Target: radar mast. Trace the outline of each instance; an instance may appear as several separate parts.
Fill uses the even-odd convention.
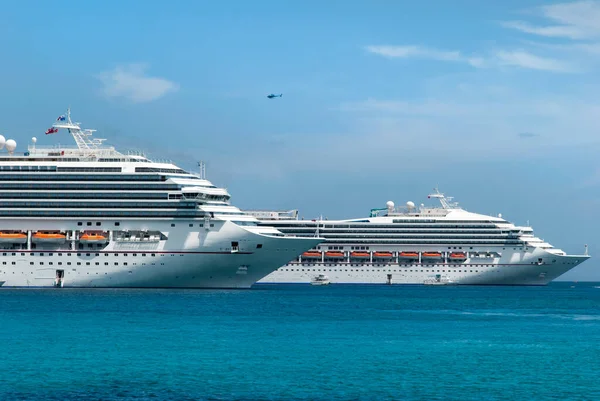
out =
[[[80,127],[80,123],[75,123],[71,121],[70,108],[68,108],[65,116],[60,116],[52,127],[59,129],[67,129],[74,139],[77,145],[80,150],[91,150],[98,149],[102,146],[104,139],[92,138],[93,133],[97,130],[87,129],[83,129]]]

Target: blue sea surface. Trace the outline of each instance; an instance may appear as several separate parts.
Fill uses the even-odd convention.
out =
[[[262,286],[252,290],[136,290],[94,289],[0,290],[0,399],[73,400],[293,400],[596,400],[600,399],[600,283],[554,283],[547,287],[299,286]]]

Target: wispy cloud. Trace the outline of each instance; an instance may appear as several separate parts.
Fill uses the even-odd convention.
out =
[[[102,72],[96,76],[102,82],[103,86],[102,90],[103,94],[109,97],[121,97],[136,103],[147,102],[155,100],[171,92],[179,90],[179,85],[166,79],[146,75],[147,65],[143,64],[128,64],[115,67],[113,70]]]
[[[367,46],[366,50],[372,53],[391,58],[399,58],[418,57],[446,61],[461,61],[461,57],[460,52],[454,51],[444,51],[411,45],[412,46],[399,46],[382,45],[378,46]]]
[[[581,39],[587,36],[577,28],[570,26],[535,26],[523,21],[506,21],[501,23],[501,25],[507,28],[515,29],[527,33],[541,36],[552,37],[564,37],[574,39]]]
[[[557,72],[572,72],[576,71],[575,67],[565,62],[550,58],[544,58],[522,50],[516,51],[497,51],[494,56],[494,61],[501,65],[513,66],[530,69]]]
[[[549,37],[559,37],[573,39],[591,39],[600,37],[600,2],[598,1],[587,0],[583,1],[559,3],[540,7],[533,10],[533,14],[546,19],[551,25],[541,26],[537,26],[521,21],[510,21],[502,22],[503,26],[531,34]]]
[[[482,66],[483,59],[476,57],[468,57],[464,56],[458,51],[447,51],[429,48],[421,46],[411,45],[403,46],[381,45],[372,45],[365,48],[368,52],[390,58],[416,58],[436,60],[441,61],[464,62],[476,67]]]
[[[503,66],[510,66],[538,70],[557,72],[573,72],[577,70],[568,63],[551,58],[541,57],[523,50],[516,50],[510,51],[500,50],[485,56],[464,56],[458,51],[445,51],[412,45],[406,46],[395,46],[384,45],[380,46],[367,46],[366,50],[371,53],[390,58],[417,58],[430,59],[440,61],[463,62],[477,68],[487,68]]]

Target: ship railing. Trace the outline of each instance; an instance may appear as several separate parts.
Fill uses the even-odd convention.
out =
[[[298,220],[298,210],[279,211],[257,210],[247,210],[243,212],[254,217],[260,220]]]

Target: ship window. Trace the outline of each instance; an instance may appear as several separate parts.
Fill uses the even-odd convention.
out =
[[[256,248],[258,249],[262,248],[262,244],[257,244]]]
[[[96,222],[96,226],[100,226],[101,224],[101,222]]]
[[[103,264],[107,265],[110,263],[106,262]]]
[[[115,222],[114,225],[116,226],[120,226],[120,222]]]
[[[117,266],[118,266],[118,262],[114,262],[114,265]]]
[[[87,222],[86,224],[87,226],[91,226],[92,224],[92,222]]]
[[[77,262],[77,265],[81,265],[81,262]]]
[[[126,266],[127,266],[127,262],[124,262],[123,265]]]
[[[171,227],[175,227],[175,224],[173,223],[172,222]]]
[[[67,262],[67,265],[71,265],[71,262]]]
[[[77,224],[78,226],[82,226],[84,224],[82,222],[78,222]]]

